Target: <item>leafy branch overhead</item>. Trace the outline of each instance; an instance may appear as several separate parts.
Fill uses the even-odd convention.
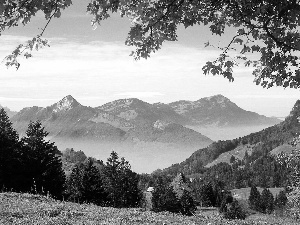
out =
[[[136,47],[131,55],[136,59],[147,58],[153,53],[160,49],[164,41],[177,41],[177,27],[183,24],[185,28],[196,25],[208,26],[212,34],[223,36],[226,27],[231,27],[236,31],[228,45],[218,48],[223,51],[215,61],[206,63],[202,69],[205,74],[221,75],[233,82],[233,68],[240,65],[255,67],[253,71],[256,84],[266,87],[279,86],[295,88],[300,87],[300,69],[299,65],[300,35],[299,31],[300,19],[300,0],[294,0],[175,0],[91,0],[87,7],[87,11],[93,16],[92,25],[95,27],[104,20],[110,17],[111,13],[119,12],[122,17],[127,16],[132,24],[126,40],[126,45]],[[22,22],[25,26],[38,11],[43,11],[48,22],[54,17],[59,17],[62,10],[71,5],[71,0],[44,0],[40,1],[32,0],[16,1],[18,0],[6,1],[0,0],[0,24],[1,32]],[[12,63],[7,65],[20,66],[15,61],[19,54],[14,55],[6,60]],[[214,46],[207,42],[206,46]],[[44,30],[38,37],[43,35]]]

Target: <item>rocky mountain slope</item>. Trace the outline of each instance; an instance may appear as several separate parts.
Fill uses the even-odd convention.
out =
[[[179,162],[186,158],[196,150],[207,146],[212,143],[211,139],[192,129],[187,126],[214,126],[218,128],[229,126],[237,126],[244,124],[274,124],[279,121],[252,112],[248,112],[242,109],[223,96],[219,95],[201,99],[195,102],[181,101],[168,104],[159,103],[151,104],[135,98],[116,100],[95,108],[84,106],[71,96],[68,95],[56,103],[44,108],[35,106],[23,109],[11,118],[14,128],[23,136],[30,121],[40,120],[49,134],[49,138],[57,144],[60,149],[71,148],[78,150],[83,150],[85,153],[94,157],[107,157],[112,150],[117,151],[125,156],[134,163],[138,162],[140,168],[144,173],[147,165],[148,167],[147,172],[159,168],[165,167],[173,163]],[[144,162],[149,162],[146,166]]]
[[[35,106],[23,109],[11,118],[14,128],[23,136],[30,121],[40,120],[45,128],[49,132],[49,136],[61,150],[69,147],[78,150],[82,150],[87,154],[98,158],[105,159],[113,149],[129,160],[135,169],[144,172],[150,172],[155,169],[184,159],[199,147],[204,147],[213,142],[212,140],[201,134],[180,124],[185,124],[186,120],[169,106],[160,104],[152,105],[136,99],[128,99],[120,100],[95,108],[83,106],[70,95],[52,105],[44,108]],[[148,161],[147,167],[144,163]]]
[[[217,95],[209,97],[203,98],[196,101],[179,101],[168,104],[179,114],[186,118],[187,120],[192,121],[192,125],[213,126],[221,127],[228,126],[242,126],[249,125],[251,126],[265,124],[269,125],[273,125],[280,122],[280,120],[273,118],[267,117],[253,112],[247,111],[239,107],[234,103],[227,98],[221,95]]]
[[[241,160],[245,155],[245,153],[252,155],[254,160],[268,153],[275,155],[279,154],[281,152],[290,152],[292,148],[291,144],[294,138],[298,137],[300,132],[300,99],[295,104],[288,117],[280,123],[255,133],[252,133],[243,137],[226,141],[218,141],[213,143],[207,147],[195,151],[191,156],[181,163],[175,164],[170,167],[166,168],[163,172],[167,174],[176,174],[181,171],[183,171],[187,174],[201,173],[204,167],[210,167],[222,162],[228,163],[232,155]]]

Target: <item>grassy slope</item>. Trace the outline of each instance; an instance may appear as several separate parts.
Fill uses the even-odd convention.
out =
[[[219,214],[215,211],[209,213],[199,211],[195,217],[187,217],[164,212],[162,213],[156,213],[145,211],[142,209],[119,209],[104,207],[99,207],[94,205],[65,202],[56,201],[52,199],[37,195],[12,193],[0,193],[0,224],[6,225],[13,224],[20,224],[25,225],[40,224],[44,225],[49,224],[57,225],[98,224],[108,224],[112,225],[117,224],[179,224],[215,225],[232,224],[241,224],[245,225],[264,224],[298,224],[277,218],[273,219],[269,217],[259,217],[254,220],[238,221],[230,221],[222,219]]]
[[[248,188],[232,189],[231,191],[234,197],[238,199],[245,200],[247,201],[249,199],[250,193],[251,188],[247,187]],[[275,199],[275,196],[279,194],[280,191],[284,190],[284,188],[267,188],[270,190],[274,197]],[[263,190],[263,188],[257,187],[258,190],[261,194]]]

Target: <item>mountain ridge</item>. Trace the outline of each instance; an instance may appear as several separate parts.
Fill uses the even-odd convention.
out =
[[[82,150],[87,154],[97,158],[109,154],[112,150],[117,151],[133,162],[133,166],[139,165],[139,170],[150,172],[158,167],[162,168],[174,163],[180,162],[198,149],[205,147],[213,142],[210,138],[186,126],[192,123],[194,119],[178,113],[174,109],[171,104],[157,103],[151,104],[135,98],[127,99],[121,99],[96,107],[90,107],[82,105],[74,98],[70,94],[52,105],[45,107],[28,107],[23,109],[11,118],[14,128],[18,131],[20,135],[24,134],[30,121],[40,120],[45,128],[49,133],[49,138],[56,143],[59,149],[72,148]],[[229,105],[234,104],[220,95],[198,100],[197,105],[204,103],[221,108],[225,108]],[[221,105],[225,103],[225,107]]]
[[[262,157],[269,153],[273,155],[277,155],[283,152],[289,153],[293,147],[291,146],[294,138],[299,137],[300,129],[300,100],[297,100],[289,115],[280,123],[257,132],[252,133],[239,138],[225,141],[217,141],[204,148],[197,150],[185,160],[179,163],[171,165],[163,170],[163,173],[175,175],[179,172],[183,172],[188,175],[202,173],[204,167],[208,168],[224,162],[228,163],[231,155],[240,160],[245,156],[246,152],[251,155],[254,160],[257,158]]]

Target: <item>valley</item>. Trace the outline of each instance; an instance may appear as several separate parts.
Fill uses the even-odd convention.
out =
[[[30,121],[40,120],[49,134],[50,140],[56,144],[61,151],[67,148],[84,151],[88,155],[105,161],[111,151],[115,151],[130,161],[134,171],[141,173],[150,173],[155,170],[164,168],[184,160],[197,150],[206,147],[216,140],[226,140],[242,136],[262,129],[280,122],[280,120],[263,116],[256,113],[243,110],[227,98],[221,95],[217,95],[200,99],[196,101],[179,101],[167,104],[161,103],[150,104],[135,98],[116,100],[97,107],[82,106],[76,99],[69,95],[59,101],[47,107],[34,106],[25,108],[18,112],[13,112],[10,116],[13,126],[21,136],[24,135]]]

